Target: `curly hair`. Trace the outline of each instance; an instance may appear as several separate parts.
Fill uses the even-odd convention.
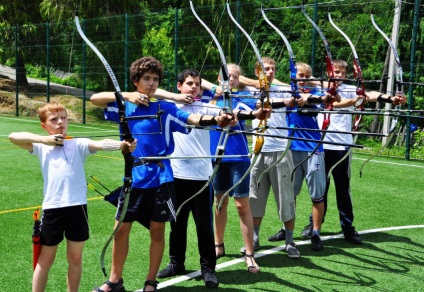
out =
[[[143,57],[139,59],[138,59],[131,64],[130,71],[130,81],[132,82],[136,82],[147,72],[155,73],[158,75],[159,79],[159,84],[160,84],[163,78],[163,68],[161,62],[156,59],[157,58],[151,57]]]

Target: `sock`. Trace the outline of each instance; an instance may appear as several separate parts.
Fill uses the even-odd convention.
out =
[[[259,242],[259,237],[260,225],[255,225],[253,231],[253,241],[255,242]]]
[[[316,235],[320,236],[320,230],[315,230],[315,228],[312,232],[312,235]]]
[[[290,230],[286,229],[286,237],[285,241],[287,243],[285,244],[294,243],[293,238],[293,230]]]

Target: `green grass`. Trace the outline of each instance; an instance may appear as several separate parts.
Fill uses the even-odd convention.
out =
[[[227,256],[219,260],[217,274],[220,281],[220,289],[230,291],[420,291],[424,277],[424,228],[423,196],[424,185],[423,174],[424,162],[389,158],[376,158],[364,167],[363,178],[359,178],[359,168],[367,155],[355,154],[352,166],[352,191],[355,210],[355,226],[360,231],[399,226],[421,225],[410,229],[398,228],[387,231],[374,231],[362,235],[365,245],[354,246],[339,238],[330,238],[340,232],[334,190],[330,188],[328,213],[322,231],[325,247],[322,252],[311,252],[308,241],[303,241],[299,236],[312,206],[305,187],[298,198],[295,234],[302,256],[299,260],[289,259],[284,252],[278,251],[256,258],[262,272],[255,275],[249,274],[243,261],[223,268],[222,264],[231,263],[241,258],[239,250],[243,244],[234,202],[230,204],[230,211],[225,240]],[[1,236],[0,245],[1,258],[0,265],[0,291],[30,291],[32,274],[32,212],[42,202],[42,181],[38,159],[25,151],[12,145],[7,138],[9,133],[15,131],[26,131],[44,133],[37,120],[8,117],[0,117],[0,141],[2,170],[0,188],[2,203],[0,207]],[[112,231],[115,210],[111,205],[102,200],[96,192],[89,191],[89,216],[91,232],[84,251],[83,277],[80,291],[88,291],[105,280],[100,270],[99,255],[104,244]],[[149,233],[138,225],[134,225],[130,240],[130,252],[124,271],[125,287],[130,291],[141,289],[147,272],[148,260]],[[94,175],[109,188],[113,189],[120,184],[123,172],[123,161],[119,152],[100,152],[86,161],[87,180],[103,192],[102,187],[89,179],[89,174]],[[66,291],[66,245],[62,242],[55,262],[50,273],[47,291]],[[261,230],[261,245],[266,249],[279,247],[284,242],[272,243],[267,241],[268,236],[275,233],[281,226],[276,213],[275,203],[271,194],[268,204],[268,208]],[[68,133],[73,136],[98,135],[107,131],[117,132],[116,127],[107,125],[89,125],[71,124]],[[199,270],[199,262],[194,224],[190,222],[186,269],[192,272]],[[164,288],[163,291],[205,291],[203,283],[198,277]],[[161,267],[168,264],[167,245]],[[110,248],[106,258],[107,272],[110,267]]]

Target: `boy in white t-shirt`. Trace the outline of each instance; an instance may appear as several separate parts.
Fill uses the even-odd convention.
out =
[[[54,262],[59,243],[66,237],[67,241],[68,274],[67,279],[67,291],[78,291],[82,272],[82,253],[85,241],[89,238],[89,231],[87,211],[86,181],[84,167],[84,162],[88,156],[100,150],[119,150],[129,146],[129,151],[134,151],[137,142],[118,141],[109,139],[94,141],[85,138],[77,139],[65,139],[68,127],[67,111],[63,105],[57,102],[50,102],[40,107],[38,112],[42,128],[50,134],[46,136],[25,132],[13,132],[9,136],[10,141],[21,148],[28,150],[31,154],[39,157],[44,183],[44,197],[42,205],[43,211],[41,230],[41,250],[33,276],[32,285],[32,292],[45,291],[49,271]]]

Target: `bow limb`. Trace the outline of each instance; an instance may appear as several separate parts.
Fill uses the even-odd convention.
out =
[[[370,15],[373,26],[376,28],[376,29],[384,38],[387,42],[391,48],[395,59],[396,67],[396,95],[403,95],[403,71],[400,59],[397,50],[395,46],[391,40],[382,30],[375,22],[373,14]],[[389,131],[389,136],[384,144],[380,150],[363,162],[360,168],[360,177],[362,177],[362,172],[367,162],[368,162],[373,158],[378,155],[390,144],[392,139],[396,135],[394,135],[398,119],[395,115],[392,119]],[[401,107],[396,105],[395,109],[399,109]]]
[[[232,102],[230,93],[229,82],[229,77],[226,59],[222,48],[215,35],[212,31],[197,14],[194,8],[192,1],[190,1],[190,7],[192,12],[195,17],[200,23],[209,33],[218,49],[221,60],[220,75],[220,84],[223,92],[225,105],[223,109],[224,113],[232,114]],[[215,176],[222,161],[226,146],[230,135],[227,132],[223,131],[220,136],[215,155],[219,157],[216,158],[214,167],[211,175],[208,180],[202,188],[192,196],[182,203],[179,207],[176,212],[176,217],[185,205],[200,194],[212,183],[214,176]]]
[[[260,88],[261,96],[260,98],[262,103],[262,107],[269,108],[270,106],[269,87],[269,83],[266,74],[264,65],[258,49],[252,39],[249,35],[244,29],[236,20],[232,14],[231,11],[229,2],[227,1],[226,5],[228,14],[233,22],[247,38],[253,49],[260,66],[257,69]],[[267,120],[266,118],[261,121],[260,126],[266,127]]]
[[[355,47],[353,43],[350,39],[333,21],[330,13],[328,13],[328,17],[330,22],[335,29],[345,38],[349,45],[352,51],[354,58],[353,63],[354,73],[356,81],[356,94],[359,96],[365,96],[365,88],[363,76],[362,71],[360,64],[358,55]],[[362,119],[362,115],[356,115],[354,123],[353,131],[357,131],[360,123]],[[364,99],[359,99],[355,105],[358,110],[364,110]]]
[[[268,18],[265,13],[265,12],[261,7],[261,12],[263,17],[268,24],[278,33],[283,40],[287,48],[290,58],[290,83],[292,91],[292,95],[295,101],[300,97],[297,84],[297,68],[294,54],[291,46],[287,39],[281,30],[276,27]],[[281,156],[271,165],[262,172],[258,179],[257,186],[259,189],[260,182],[263,176],[267,173],[284,158],[291,146],[292,139],[289,139],[286,147]],[[293,136],[295,132],[293,131],[290,137],[294,137]]]
[[[291,46],[287,39],[281,30],[276,27],[268,18],[265,13],[265,11],[261,7],[261,12],[263,17],[268,24],[278,33],[283,40],[287,48],[290,58],[290,83],[292,91],[292,95],[295,99],[295,100],[299,98],[300,96],[298,89],[297,82],[297,68],[294,54]]]
[[[127,119],[125,117],[125,103],[116,77],[107,61],[104,57],[85,35],[79,23],[78,10],[77,8],[75,15],[75,24],[80,35],[100,59],[107,71],[115,87],[115,96],[119,112],[119,122],[122,133],[123,139],[130,142],[134,142],[134,139],[129,128]],[[124,158],[125,164],[123,184],[121,191],[120,197],[123,197],[123,207],[118,222],[117,222],[113,231],[102,250],[100,260],[101,264],[101,268],[105,277],[107,277],[104,262],[105,253],[107,248],[119,229],[123,222],[128,206],[132,182],[132,170],[134,158],[131,154],[128,147],[125,147],[122,151]]]
[[[328,82],[328,87],[327,92],[332,95],[335,96],[337,93],[337,83],[335,79],[334,68],[332,56],[331,51],[329,44],[322,31],[319,27],[310,17],[307,13],[303,4],[302,2],[301,8],[303,14],[307,19],[313,26],[320,36],[324,43],[326,51],[326,58],[325,56],[326,63],[326,67]],[[332,103],[328,106],[332,108]],[[331,84],[332,86],[329,85]]]

